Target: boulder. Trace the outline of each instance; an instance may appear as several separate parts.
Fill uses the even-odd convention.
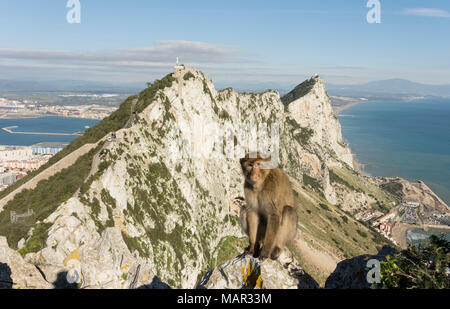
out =
[[[244,254],[232,259],[208,272],[200,281],[197,288],[204,289],[314,289],[319,287],[316,281],[303,270],[293,256],[289,253],[283,252],[279,259],[274,261],[269,259],[262,260],[248,256]]]
[[[335,271],[327,278],[325,285],[325,289],[370,289],[373,284],[368,282],[367,277],[368,271],[371,269],[367,267],[368,261],[375,259],[379,261],[385,261],[387,255],[392,255],[396,253],[396,250],[388,246],[384,246],[376,255],[372,255],[368,254],[355,257],[350,259],[344,260],[337,264]]]
[[[39,271],[34,265],[27,263],[17,251],[9,248],[6,237],[0,237],[0,288],[5,289],[13,288],[18,289],[49,289],[53,286],[45,280]]]

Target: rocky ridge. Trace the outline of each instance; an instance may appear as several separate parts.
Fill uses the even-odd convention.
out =
[[[361,181],[361,177],[353,169],[351,152],[342,137],[338,120],[334,115],[322,79],[316,76],[299,87],[301,96],[285,100],[275,90],[257,94],[239,93],[230,88],[220,91],[216,90],[211,79],[202,73],[191,69],[177,71],[154,83],[136,97],[136,115],[131,124],[116,132],[116,140],[101,147],[96,156],[98,162],[90,176],[78,190],[43,220],[38,222],[18,244],[8,244],[22,250],[26,263],[38,266],[49,282],[57,281],[59,274],[66,273],[82,288],[118,288],[157,287],[194,288],[203,274],[224,262],[218,258],[227,256],[227,247],[236,247],[230,239],[243,238],[237,219],[238,206],[233,202],[243,196],[241,171],[238,164],[239,152],[235,146],[245,138],[245,132],[235,128],[250,127],[263,123],[271,130],[274,124],[279,126],[279,165],[293,180],[297,201],[301,206],[299,228],[303,243],[290,249],[305,269],[307,263],[312,271],[317,268],[313,261],[302,260],[305,248],[314,248],[338,261],[368,250],[376,252],[376,246],[383,244],[372,231],[357,222],[341,208],[343,204],[351,209],[369,206],[371,200],[389,201],[389,197],[373,183]],[[236,129],[230,148],[220,148],[220,142],[210,135],[212,127],[223,133],[229,128]],[[291,273],[281,272],[292,277],[292,286],[301,286]],[[229,261],[227,268],[240,264]],[[278,271],[276,263],[269,272]]]

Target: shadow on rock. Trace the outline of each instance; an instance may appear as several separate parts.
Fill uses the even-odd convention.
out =
[[[147,285],[143,285],[137,288],[138,289],[173,289],[166,283],[161,281],[159,277],[155,276],[154,277],[151,283]]]
[[[57,274],[57,278],[56,279],[52,284],[55,289],[78,289],[79,287],[77,283],[74,281],[78,281],[76,279],[69,276],[67,271],[62,271]]]
[[[375,255],[368,254],[359,256],[339,262],[335,270],[327,279],[325,285],[325,289],[370,289],[372,284],[367,281],[367,274],[370,269],[366,266],[369,260],[375,259],[379,261],[384,261],[387,255],[394,255],[397,251],[391,247],[385,246]]]
[[[5,263],[0,263],[0,289],[12,289],[13,283],[13,281],[11,277],[12,271],[11,273],[11,268]]]

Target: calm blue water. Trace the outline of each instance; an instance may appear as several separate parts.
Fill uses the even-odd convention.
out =
[[[413,181],[422,180],[449,205],[450,203],[450,99],[446,100],[419,100],[411,102],[370,102],[357,104],[343,111],[339,117],[342,127],[343,135],[349,144],[358,161],[365,165],[363,169],[367,173],[374,176],[398,176]]]
[[[71,133],[85,131],[85,126],[95,126],[98,122],[98,120],[75,118],[70,118],[54,116],[49,116],[49,117],[14,119],[0,119],[0,145],[6,145],[29,146],[41,142],[69,142],[79,137],[75,135],[71,136],[61,136],[25,134],[11,134],[1,129],[1,128],[13,126],[18,126],[18,128],[11,129],[12,131],[33,132],[60,133]]]
[[[450,241],[450,230],[438,229],[431,229],[427,231],[424,230],[420,228],[415,228],[417,229],[411,229],[406,232],[406,238],[408,243],[410,244],[414,244],[419,243],[427,239],[432,235],[437,235],[435,236],[441,237],[447,240],[448,241]]]

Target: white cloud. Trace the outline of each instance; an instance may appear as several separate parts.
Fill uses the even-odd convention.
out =
[[[17,49],[0,48],[0,61],[13,63],[17,61],[27,64],[48,64],[57,66],[61,64],[70,65],[86,66],[90,67],[94,66],[111,67],[170,67],[174,64],[176,57],[180,57],[181,60],[187,64],[193,64],[214,65],[230,63],[239,63],[245,60],[240,51],[236,48],[222,46],[200,42],[180,41],[160,41],[153,46],[138,48],[116,49],[108,51],[88,51],[84,52],[80,51],[44,50]]]
[[[435,17],[439,17],[450,18],[450,12],[449,12],[445,10],[433,8],[412,8],[404,10],[404,14],[411,15],[420,16]]]

